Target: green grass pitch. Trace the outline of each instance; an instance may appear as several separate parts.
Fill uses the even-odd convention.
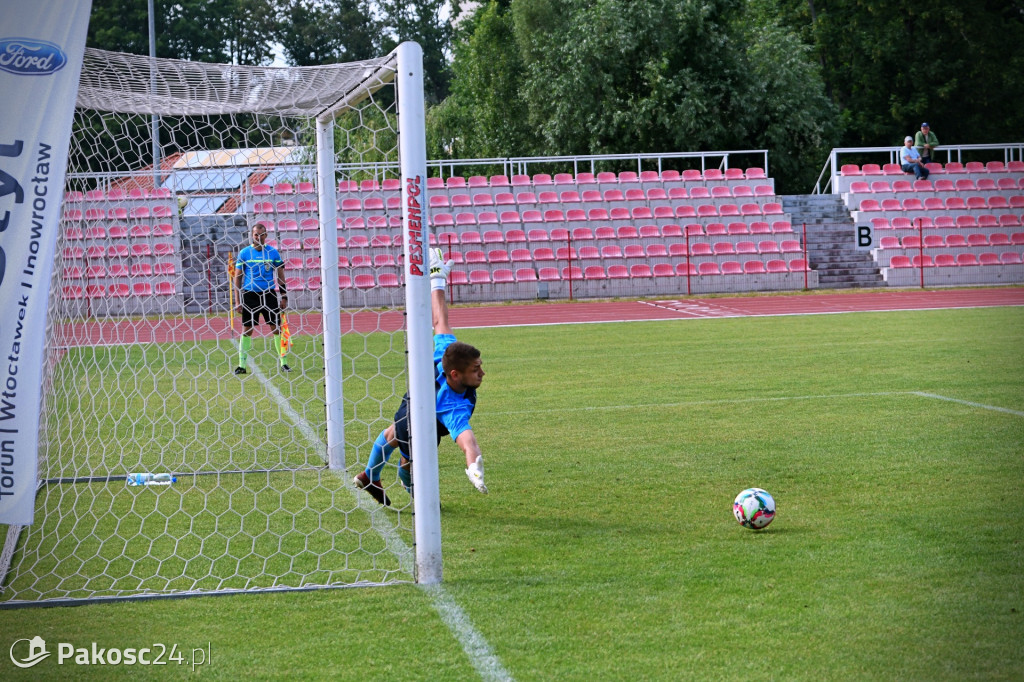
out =
[[[478,495],[464,477],[461,454],[449,440],[440,449],[445,588],[515,680],[730,680],[744,678],[818,680],[952,680],[1024,678],[1024,312],[1020,307],[983,309],[464,330],[459,337],[482,348],[486,376],[474,425],[485,456],[489,496]],[[432,606],[431,596],[413,584],[383,587],[0,611],[0,671],[5,679],[118,679],[190,675],[186,669],[57,665],[54,656],[28,671],[14,670],[5,652],[18,637],[126,648],[161,642],[189,649],[210,646],[213,659],[198,670],[207,679],[480,680],[462,645]],[[731,516],[732,497],[748,486],[764,487],[777,499],[778,516],[764,532],[743,530]],[[289,400],[311,400],[323,390],[291,388]],[[379,429],[368,404],[367,431]]]

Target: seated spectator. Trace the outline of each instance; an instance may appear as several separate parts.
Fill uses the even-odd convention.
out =
[[[906,135],[903,147],[898,150],[899,157],[902,170],[906,173],[914,173],[916,179],[927,179],[929,175],[929,171],[925,166],[920,154],[913,144],[914,140],[912,137]]]
[[[935,134],[930,131],[929,124],[926,122],[921,124],[921,129],[915,134],[915,147],[921,156],[923,163],[927,164],[932,162],[932,152],[938,147],[939,143]]]

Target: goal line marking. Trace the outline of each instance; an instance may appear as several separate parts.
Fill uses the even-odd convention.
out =
[[[442,585],[423,585],[416,583],[430,598],[431,605],[462,647],[472,665],[482,679],[497,682],[512,682],[514,679],[503,666],[484,637],[475,628],[470,619]],[[403,570],[412,573],[413,552],[399,535],[396,528],[388,518],[383,507],[359,494],[345,472],[339,472],[346,489],[350,492],[360,508],[370,514],[373,528],[384,540],[390,552],[396,556]],[[253,364],[252,372],[288,418],[293,422],[310,445],[326,453],[326,445],[303,417],[293,409],[286,398],[260,369]]]

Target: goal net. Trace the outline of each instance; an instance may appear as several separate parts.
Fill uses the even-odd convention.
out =
[[[374,439],[389,423],[412,377],[428,376],[430,328],[428,282],[420,273],[419,231],[416,194],[425,175],[421,57],[418,46],[407,43],[382,59],[320,67],[270,68],[207,64],[87,50],[76,109],[48,314],[35,524],[0,528],[0,607],[28,603],[384,584],[417,579],[417,569],[439,580],[439,566],[419,564],[413,550],[413,504],[390,466],[382,477],[393,506],[384,510],[351,483],[365,465]],[[240,363],[241,322],[231,281],[235,260],[259,223],[283,258],[290,300],[279,344],[265,324],[256,325],[243,376],[233,372]],[[151,485],[131,485],[137,474],[154,474]]]

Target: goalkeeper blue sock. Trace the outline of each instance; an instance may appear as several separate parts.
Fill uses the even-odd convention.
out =
[[[379,481],[381,476],[381,472],[385,464],[394,450],[394,446],[389,445],[385,436],[385,432],[382,432],[374,442],[365,472],[371,481]]]

